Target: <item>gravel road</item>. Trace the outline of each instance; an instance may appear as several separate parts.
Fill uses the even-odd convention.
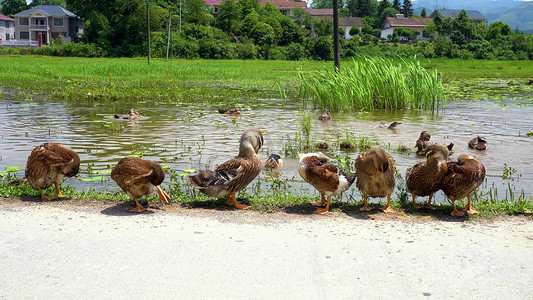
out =
[[[530,299],[533,294],[533,219],[524,217],[516,217],[493,221],[449,221],[414,218],[380,220],[362,217],[352,217],[340,212],[322,216],[279,213],[265,214],[249,211],[221,211],[205,209],[157,210],[153,213],[139,214],[124,213],[130,206],[113,205],[74,206],[0,201],[0,299],[335,299]]]

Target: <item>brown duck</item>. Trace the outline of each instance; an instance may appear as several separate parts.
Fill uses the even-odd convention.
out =
[[[323,121],[327,121],[331,119],[331,117],[330,113],[328,109],[326,109],[318,118],[318,120]]]
[[[248,209],[250,206],[242,204],[236,201],[236,193],[246,187],[260,172],[262,168],[262,164],[257,154],[264,142],[262,134],[258,129],[248,129],[241,134],[239,154],[236,157],[225,162],[217,167],[214,171],[208,170],[201,170],[198,175],[188,177],[191,185],[197,188],[203,193],[211,197],[221,198],[225,197],[227,203],[239,209]]]
[[[465,213],[470,214],[478,214],[479,212],[471,206],[471,193],[482,184],[485,178],[486,172],[483,164],[474,158],[465,154],[459,156],[457,162],[448,162],[448,172],[442,183],[442,189],[447,196],[452,201],[453,207],[452,216],[461,216]],[[456,209],[455,200],[460,199],[465,197],[469,198],[465,212],[460,212]]]
[[[360,208],[360,211],[369,211],[373,209],[372,207],[368,206],[367,199],[369,197],[387,197],[387,205],[382,210],[387,213],[394,213],[394,210],[390,206],[391,195],[395,186],[395,172],[394,161],[391,155],[381,147],[374,147],[368,152],[360,154],[356,160],[355,165],[357,177],[356,186],[364,195],[364,206]]]
[[[50,200],[57,197],[51,196],[45,196],[42,190],[47,188],[54,184],[56,188],[58,198],[67,198],[60,192],[59,184],[62,180],[64,176],[70,177],[74,176],[78,173],[80,164],[80,159],[76,152],[71,149],[57,143],[46,143],[37,147],[33,150],[28,158],[25,171],[27,180],[31,186],[39,190],[42,199]]]
[[[430,146],[432,143],[430,142],[431,136],[429,132],[427,131],[422,131],[417,141],[415,146],[417,149],[417,155],[421,156],[425,156],[426,150],[426,148]]]
[[[328,214],[332,195],[340,194],[348,189],[355,180],[355,173],[351,174],[344,174],[335,164],[328,163],[329,159],[328,157],[321,153],[307,153],[300,156],[298,171],[302,178],[316,188],[321,193],[321,202],[312,202],[312,206],[322,206],[326,204],[326,208],[317,208],[315,213],[320,214]],[[327,204],[326,201],[325,196],[327,196]]]
[[[138,118],[139,116],[139,112],[133,108],[131,110],[130,108],[129,114],[126,116],[122,116],[122,117],[118,115],[114,115],[114,118],[117,119],[122,119],[133,120]]]
[[[111,173],[111,177],[121,188],[126,194],[134,199],[136,207],[130,210],[130,212],[142,212],[147,210],[139,204],[138,199],[152,193],[154,185],[158,192],[160,201],[164,201],[169,204],[170,196],[158,186],[164,181],[165,175],[163,168],[158,164],[151,161],[135,157],[124,157],[116,164]]]
[[[422,207],[416,204],[416,196],[430,196],[425,207],[431,209],[435,209],[431,204],[433,193],[439,190],[442,182],[448,171],[447,164],[447,160],[449,152],[446,146],[438,144],[432,144],[426,150],[426,161],[417,164],[407,171],[406,178],[407,191],[411,193],[412,197],[413,205],[416,209]]]
[[[241,113],[241,108],[239,107],[235,107],[235,109],[226,109],[218,108],[218,110],[219,114],[234,115],[240,115]]]
[[[277,154],[271,154],[267,159],[263,165],[263,168],[272,169],[281,169],[283,166],[283,161],[279,155]]]
[[[487,141],[485,138],[478,136],[469,141],[468,145],[470,149],[481,150],[486,150],[488,145]]]

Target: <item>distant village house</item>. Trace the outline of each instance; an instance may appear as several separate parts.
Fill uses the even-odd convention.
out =
[[[383,22],[381,34],[381,38],[390,39],[394,33],[394,29],[402,27],[417,31],[419,31],[419,35],[416,35],[415,39],[429,39],[424,36],[424,28],[427,24],[433,20],[433,18],[407,18],[402,14],[396,14],[396,17],[387,17]]]
[[[0,14],[0,45],[2,45],[2,42],[9,41],[13,39],[14,39],[15,33],[15,20],[6,16],[2,14]]]
[[[49,45],[51,40],[61,37],[65,43],[72,42],[78,42],[83,32],[83,21],[76,15],[60,6],[54,5],[41,5],[21,12],[14,15],[15,25],[15,36],[19,43],[34,46]]]

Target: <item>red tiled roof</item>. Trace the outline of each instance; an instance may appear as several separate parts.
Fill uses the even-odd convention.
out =
[[[0,14],[0,20],[13,21],[15,20],[2,14]]]
[[[322,16],[320,17],[327,16],[333,16],[333,9],[306,9],[311,15],[313,17],[317,17]]]
[[[207,6],[220,6],[222,2],[222,0],[205,0],[206,7]]]
[[[386,19],[391,25],[391,27],[422,27],[433,20],[432,18],[408,18],[398,19],[395,17],[387,17]]]
[[[306,9],[307,5],[305,1],[298,1],[278,0],[259,0],[259,4],[262,6],[269,2],[276,6],[278,8],[299,8]]]

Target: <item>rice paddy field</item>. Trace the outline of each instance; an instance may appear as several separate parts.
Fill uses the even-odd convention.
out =
[[[258,155],[264,161],[270,153],[279,153],[286,164],[281,172],[265,171],[239,195],[254,206],[282,208],[288,205],[304,205],[319,193],[301,179],[297,171],[297,153],[321,150],[331,157],[348,172],[353,171],[353,162],[359,153],[374,145],[384,146],[395,158],[397,170],[397,189],[393,197],[397,207],[408,202],[403,179],[406,169],[424,159],[415,156],[413,147],[420,131],[429,130],[434,142],[455,143],[453,161],[463,152],[479,158],[487,169],[487,178],[476,194],[474,203],[486,210],[501,210],[511,213],[524,213],[533,209],[533,163],[530,158],[533,148],[533,89],[527,84],[533,71],[533,63],[529,61],[468,61],[444,59],[420,60],[373,60],[374,69],[364,71],[355,60],[342,61],[340,75],[333,71],[331,62],[319,62],[212,60],[152,60],[151,66],[142,58],[103,59],[24,56],[2,56],[0,67],[0,168],[0,196],[37,196],[37,191],[7,185],[8,178],[22,177],[25,161],[33,148],[45,142],[58,142],[69,146],[80,154],[83,163],[80,176],[64,181],[72,195],[90,192],[92,197],[127,199],[109,177],[111,167],[122,157],[132,155],[150,159],[164,165],[168,176],[163,185],[176,201],[207,201],[188,185],[187,176],[199,169],[212,168],[237,154],[239,137],[242,131],[251,127],[265,130],[265,144]],[[489,149],[483,153],[467,148],[467,141],[479,134],[489,141]],[[362,198],[354,186],[336,201],[359,205]],[[134,121],[113,119],[115,114],[125,115],[131,107],[141,111],[141,117]],[[362,100],[383,99],[369,106],[348,104],[359,89]],[[226,116],[218,113],[218,108],[231,108],[241,106],[241,116]],[[332,121],[320,122],[317,118],[326,106],[332,110]],[[341,81],[331,83],[328,91],[318,79],[338,76]],[[435,201],[447,208],[449,202],[440,191]],[[413,73],[414,82],[398,81],[407,73]],[[358,85],[379,85],[379,89],[364,91]],[[394,121],[403,122],[393,131],[384,126]],[[340,149],[343,142],[353,143],[354,149]],[[416,97],[431,99],[426,105]],[[375,92],[386,96],[372,96]],[[390,107],[391,102],[401,103]]]

